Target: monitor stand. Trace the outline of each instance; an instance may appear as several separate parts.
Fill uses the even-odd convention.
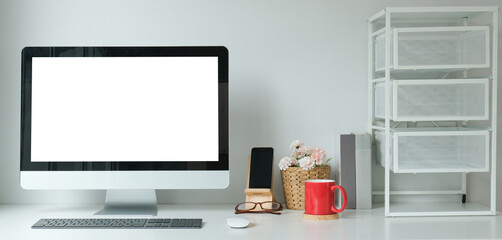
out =
[[[103,209],[95,213],[94,215],[140,215],[157,216],[157,202],[155,190],[126,190],[118,189],[116,190],[106,190],[106,194],[105,205]]]

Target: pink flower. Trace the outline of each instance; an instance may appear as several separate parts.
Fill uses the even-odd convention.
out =
[[[294,166],[298,164],[298,160],[295,158],[293,158],[291,164],[291,166]]]
[[[280,170],[285,170],[291,166],[292,164],[292,159],[289,157],[286,157],[282,158],[279,162],[278,167],[279,165]]]
[[[298,152],[301,154],[299,155],[306,156],[310,156],[312,154],[312,150],[311,147],[304,145],[303,145],[299,147]]]
[[[305,170],[310,170],[314,168],[315,166],[315,161],[310,157],[305,157],[299,160],[299,162],[300,167],[301,167]]]
[[[294,149],[293,150],[298,148],[303,145],[303,142],[299,140],[296,140],[292,142],[290,146],[290,149]]]
[[[324,150],[320,148],[315,148],[312,152],[311,156],[314,160],[317,165],[321,165],[326,163],[326,154],[325,150]]]
[[[294,149],[292,153],[291,154],[291,158],[296,159],[298,159],[297,160],[311,155],[311,148],[308,146],[302,145],[299,147]]]
[[[302,158],[300,157],[299,156],[300,153],[299,152],[295,150],[295,151],[292,152],[290,156],[291,158],[296,160],[297,159]]]

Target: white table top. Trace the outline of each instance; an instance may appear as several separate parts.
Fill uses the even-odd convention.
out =
[[[340,214],[340,218],[336,220],[320,221],[302,220],[303,211],[284,210],[282,215],[262,214],[246,214],[236,215],[249,218],[251,225],[244,229],[232,229],[226,225],[226,218],[235,216],[233,205],[174,205],[160,205],[158,217],[173,218],[203,218],[203,229],[68,229],[31,229],[31,225],[41,218],[91,218],[93,213],[99,210],[102,206],[90,205],[0,205],[0,239],[7,239],[118,239],[256,239],[383,239],[428,238],[440,239],[451,238],[459,239],[484,238],[502,238],[502,215],[492,216],[446,217],[406,217],[384,218],[382,206],[371,210],[347,210]]]

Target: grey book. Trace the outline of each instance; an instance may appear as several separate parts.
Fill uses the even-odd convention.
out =
[[[347,202],[346,209],[356,209],[356,153],[355,134],[341,134],[340,137],[340,181],[339,185],[343,186],[345,188],[347,195]]]
[[[356,179],[356,209],[372,209],[372,187],[371,152],[371,136],[368,134],[355,134],[355,157]]]

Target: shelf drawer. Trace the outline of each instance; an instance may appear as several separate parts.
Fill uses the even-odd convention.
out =
[[[394,28],[392,31],[391,54],[391,69],[447,69],[470,68],[485,68],[490,66],[490,32],[488,26],[464,26],[462,27],[432,27],[410,28]],[[375,38],[375,70],[380,71],[385,70],[385,33]]]
[[[475,120],[489,120],[489,84],[488,79],[449,79],[447,80],[393,80],[391,90],[391,119],[395,121],[452,121]],[[380,82],[375,85],[374,103],[375,117],[385,119],[385,82]]]
[[[417,131],[391,132],[390,140],[391,144],[391,161],[390,168],[393,172],[400,173],[423,173],[446,172],[485,172],[489,171],[489,132],[486,130],[482,131]],[[377,161],[383,166],[385,166],[385,135],[383,131],[376,131],[375,136],[377,147]]]

